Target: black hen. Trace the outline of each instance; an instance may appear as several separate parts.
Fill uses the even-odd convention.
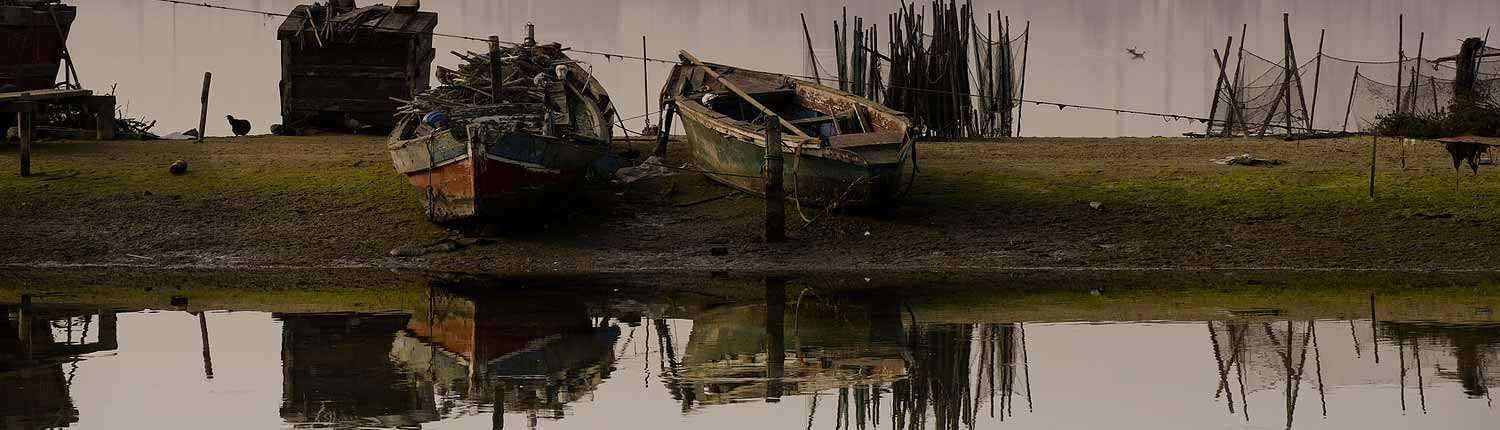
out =
[[[226,115],[226,117],[231,126],[233,134],[236,136],[244,136],[248,134],[252,128],[251,123],[247,120],[237,119],[230,115]]]

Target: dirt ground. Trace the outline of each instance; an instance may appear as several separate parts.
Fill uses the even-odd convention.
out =
[[[1500,263],[1491,252],[1500,215],[1500,177],[1486,165],[1473,177],[1466,168],[1456,190],[1451,160],[1440,145],[1380,139],[1376,156],[1375,198],[1369,197],[1371,137],[1293,142],[1272,139],[1092,138],[1030,138],[993,142],[923,143],[919,150],[920,177],[901,208],[871,213],[831,213],[802,208],[815,222],[807,225],[794,207],[789,210],[790,243],[767,246],[758,242],[762,201],[742,195],[690,205],[732,191],[692,172],[634,183],[599,185],[572,205],[497,220],[494,227],[466,232],[480,240],[454,252],[414,257],[392,257],[391,250],[464,235],[465,231],[424,222],[416,193],[390,166],[382,136],[266,137],[189,141],[41,142],[34,151],[34,177],[19,178],[15,145],[0,148],[0,265],[34,268],[84,266],[229,268],[362,267],[501,273],[658,271],[669,270],[982,270],[1028,268],[1181,268],[1419,270],[1498,270]],[[1222,166],[1209,160],[1244,153],[1287,162],[1275,167]],[[170,176],[166,167],[178,158],[189,163],[188,175]]]

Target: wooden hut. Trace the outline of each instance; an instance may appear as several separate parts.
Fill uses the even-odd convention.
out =
[[[432,46],[433,31],[439,21],[436,13],[421,11],[417,0],[401,0],[394,6],[380,5],[357,7],[352,0],[335,0],[328,3],[297,6],[279,28],[278,37],[282,45],[282,77],[280,85],[283,124],[294,130],[311,128],[335,131],[353,131],[361,125],[383,131],[394,127],[394,115],[399,105],[392,98],[410,100],[413,96],[429,87],[430,67],[435,52]]]
[[[0,46],[0,92],[37,90],[53,88],[56,83],[60,63],[64,56],[68,33],[77,14],[76,7],[64,4],[56,0],[0,0],[0,40],[8,41]]]

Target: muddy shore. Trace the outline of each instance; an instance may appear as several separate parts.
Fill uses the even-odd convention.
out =
[[[81,266],[156,268],[375,268],[497,273],[674,271],[975,270],[1062,268],[1113,269],[1239,268],[1246,269],[1500,271],[1491,251],[1500,203],[1500,179],[1484,165],[1477,177],[1464,172],[1457,191],[1449,157],[1437,144],[1402,145],[1382,138],[1377,154],[1376,199],[1368,196],[1370,137],[1286,143],[1276,139],[1087,138],[1033,138],[996,142],[927,143],[921,146],[919,179],[903,207],[876,213],[821,213],[803,207],[810,224],[789,208],[790,243],[771,246],[758,243],[761,201],[741,195],[690,205],[732,191],[691,172],[636,183],[601,185],[570,206],[509,218],[468,239],[458,251],[414,257],[392,257],[391,250],[465,235],[461,230],[424,222],[416,194],[390,166],[382,136],[266,137],[190,141],[42,142],[35,147],[33,170],[41,176],[19,178],[14,146],[4,146],[0,164],[0,264],[14,269]],[[1287,162],[1275,167],[1223,166],[1209,160],[1246,153]],[[170,176],[166,167],[178,158],[189,162],[189,174]]]

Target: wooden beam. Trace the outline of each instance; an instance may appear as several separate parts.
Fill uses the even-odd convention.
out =
[[[94,93],[90,90],[45,89],[45,90],[0,93],[0,103],[7,102],[34,101],[59,99],[90,96]]]
[[[813,139],[796,127],[756,100],[744,91],[687,51],[683,50],[679,53],[682,58],[690,63],[703,69],[709,76],[714,78],[727,88],[759,110],[765,115],[769,117],[776,117],[779,123],[788,130],[802,139]]]

